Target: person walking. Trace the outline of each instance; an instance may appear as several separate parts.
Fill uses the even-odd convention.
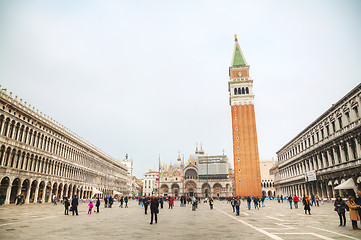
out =
[[[210,208],[211,209],[213,209],[213,205],[214,203],[213,198],[210,198],[209,202]]]
[[[156,224],[157,222],[157,215],[159,212],[159,202],[157,198],[154,197],[156,196],[152,196],[152,198],[150,202],[151,217],[151,221],[150,224],[153,224],[153,216]]]
[[[88,210],[88,215],[91,215],[93,207],[94,206],[91,200],[90,201],[88,205],[89,209]]]
[[[251,201],[252,201],[250,197],[248,196],[247,198],[248,210],[252,209],[251,208]]]
[[[312,200],[311,206],[315,205],[316,206],[315,196],[312,194],[311,197],[311,202]]]
[[[357,195],[355,199],[354,200],[357,205],[361,206],[361,193],[360,189],[357,193]],[[358,209],[359,218],[361,219],[361,208]],[[361,220],[360,223],[361,225]]]
[[[235,211],[235,207],[236,201],[234,197],[231,199],[231,205],[233,210],[233,214]]]
[[[265,198],[264,194],[261,198],[262,207],[265,207],[264,202]]]
[[[255,209],[257,209],[258,207],[258,211],[259,210],[258,201],[259,203],[258,197],[254,197],[253,200]]]
[[[292,209],[292,203],[293,199],[290,195],[288,198],[288,200],[290,205],[290,209]]]
[[[68,199],[66,196],[64,199],[65,215],[68,215],[69,209],[70,204]]]
[[[159,201],[160,203],[161,209],[163,209],[164,199],[162,196]]]
[[[55,195],[53,195],[53,206],[56,205],[57,205],[57,200]]]
[[[311,210],[310,207],[311,203],[308,196],[306,196],[304,202],[304,207],[305,213],[306,215],[308,210],[309,215],[311,215],[310,210]]]
[[[235,199],[234,199],[236,211],[236,216],[239,216],[240,214],[240,198],[238,197]]]
[[[108,204],[109,208],[111,208],[114,201],[112,197],[113,196],[109,196],[109,200],[108,198],[109,203]]]
[[[72,200],[72,203],[71,203],[73,215],[73,217],[75,212],[77,217],[78,215],[78,204],[79,204],[77,195],[76,194]]]
[[[100,201],[99,197],[97,197],[96,207],[97,209],[96,213],[99,213]]]
[[[172,197],[169,197],[168,201],[169,205],[169,209],[173,209],[173,201],[174,201]]]
[[[356,204],[353,197],[351,197],[353,196],[349,197],[349,201],[347,203],[348,208],[349,206],[350,218],[351,222],[352,220],[352,225],[354,230],[360,230],[357,225],[357,221],[361,220],[360,219],[360,217],[358,213],[358,208],[359,210],[361,206]]]
[[[192,211],[196,211],[196,199],[193,195],[191,199],[192,203]]]
[[[283,195],[281,195],[281,201],[283,204]]]
[[[120,199],[120,206],[119,207],[123,208],[123,202],[124,200],[122,196]]]
[[[294,205],[296,209],[298,209],[298,205],[299,199],[296,194],[293,198]]]
[[[128,197],[126,196],[124,200],[125,202],[125,208],[128,208],[128,204],[127,206],[128,202]]]
[[[335,207],[335,212],[336,210],[339,216],[340,222],[339,228],[340,227],[345,227],[346,225],[346,219],[345,214],[346,204],[340,196],[338,196],[335,201],[334,205]]]
[[[147,216],[147,212],[149,201],[147,197],[145,197],[143,201],[145,212],[145,213]]]
[[[104,198],[105,209],[106,207],[107,209],[108,203],[108,199],[106,195]]]

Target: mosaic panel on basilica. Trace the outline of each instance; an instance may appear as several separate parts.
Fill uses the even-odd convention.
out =
[[[96,194],[102,197],[107,195],[128,194],[127,180],[128,182],[127,170],[125,166],[115,161],[115,159],[100,150],[54,120],[15,96],[4,91],[0,91],[0,98],[0,204],[14,203],[17,196],[21,196],[25,203],[48,202],[54,196],[59,199],[65,196],[70,197],[77,195],[81,198],[91,198]]]

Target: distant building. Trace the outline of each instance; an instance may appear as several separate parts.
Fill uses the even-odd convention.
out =
[[[146,173],[145,172],[143,179],[143,196],[150,196],[156,194],[155,188],[156,190],[158,182],[159,181],[157,181],[159,173],[160,172],[150,171]]]
[[[261,180],[262,188],[262,195],[265,196],[272,197],[270,196],[275,196],[274,180],[274,176],[272,172],[270,172],[270,169],[278,162],[276,161],[272,159],[273,160],[264,160],[260,161]]]
[[[201,146],[200,150],[196,149],[195,154],[190,155],[187,163],[183,165],[180,155],[175,163],[170,163],[170,165],[163,164],[161,167],[160,190],[160,196],[172,196],[177,197],[183,195],[188,196],[211,197],[225,197],[232,196],[234,193],[233,179],[231,177],[233,170],[230,165],[226,155],[206,156]],[[207,183],[207,164],[208,166],[208,186]]]
[[[355,193],[345,191],[335,190],[335,187],[347,181],[351,182],[356,187],[361,188],[361,120],[360,116],[361,94],[361,84],[359,84],[302,131],[277,152],[278,159],[278,163],[272,170],[275,175],[275,180],[276,194],[291,195],[296,194],[301,196],[304,195],[316,194],[323,197],[334,197],[340,194],[344,196]]]
[[[125,166],[127,170],[127,188],[126,186],[127,191],[124,191],[123,190],[124,194],[132,196],[136,195],[136,185],[135,181],[133,177],[133,160],[128,158],[128,154],[125,155],[127,156],[123,159],[117,161],[119,162]]]

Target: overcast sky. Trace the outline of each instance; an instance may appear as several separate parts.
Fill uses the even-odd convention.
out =
[[[260,160],[275,158],[278,150],[353,88],[361,81],[361,1],[189,1],[28,1],[0,0],[0,84],[44,113],[52,117],[115,158],[123,158],[127,152],[134,161],[135,175],[139,177],[150,168],[157,168],[159,153],[163,162],[175,161],[179,150],[187,159],[194,151],[196,142],[201,142],[207,154],[222,154],[223,149],[233,163],[231,117],[227,85],[228,75],[234,44],[234,33],[238,34],[239,43],[250,67],[250,75],[254,80],[255,104]]]

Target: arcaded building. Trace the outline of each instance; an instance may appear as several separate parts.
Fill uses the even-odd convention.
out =
[[[238,42],[237,36],[235,36],[235,42],[231,65],[229,68],[229,77],[228,86],[230,101],[232,117],[233,148],[234,166],[235,192],[235,196],[262,196],[261,179],[258,146],[256,126],[254,101],[253,80],[249,75],[250,66],[248,65]]]
[[[291,195],[295,194],[300,195],[308,195],[312,193],[319,196],[326,197],[334,197],[339,194],[345,196],[352,193],[338,190],[335,190],[335,187],[349,180],[354,183],[355,187],[361,190],[361,120],[360,116],[361,94],[361,84],[359,84],[302,131],[277,152],[278,162],[272,169],[275,175],[275,180],[276,194]]]
[[[24,195],[25,203],[46,202],[54,195],[58,198],[65,196],[70,197],[77,195],[81,198],[90,198],[96,193],[101,196],[128,192],[127,185],[127,171],[124,165],[120,164],[113,158],[100,150],[54,120],[15,96],[0,90],[0,203],[14,203],[17,195]]]

